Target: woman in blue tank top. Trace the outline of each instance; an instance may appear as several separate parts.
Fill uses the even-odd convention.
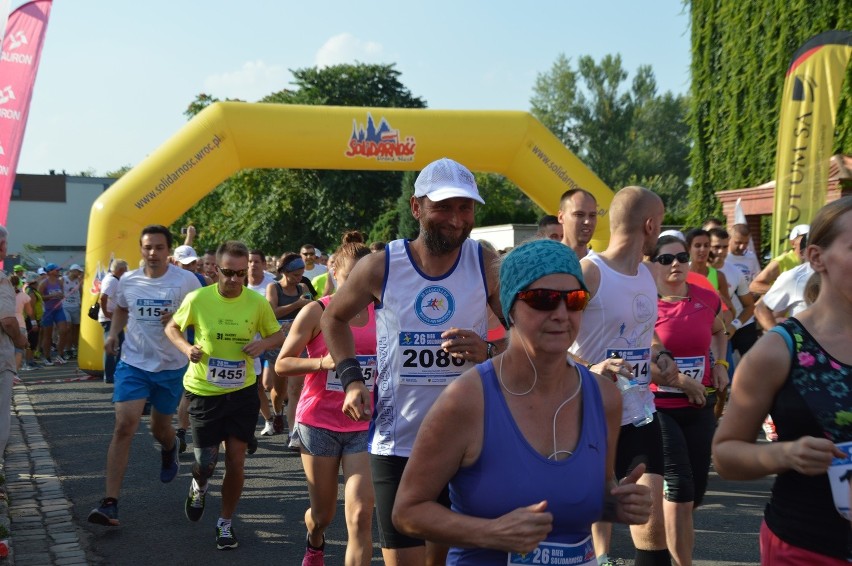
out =
[[[569,247],[550,240],[537,240],[521,245],[506,256],[500,268],[502,310],[510,324],[508,350],[465,373],[446,389],[424,420],[400,485],[393,514],[395,527],[413,536],[452,546],[447,564],[596,564],[590,524],[601,519],[626,523],[644,523],[649,516],[651,499],[648,489],[635,483],[645,469],[643,464],[617,486],[614,477],[614,457],[621,416],[621,395],[613,383],[565,360],[566,352],[577,334],[582,312],[589,299],[578,260]],[[448,483],[452,510],[436,502]]]

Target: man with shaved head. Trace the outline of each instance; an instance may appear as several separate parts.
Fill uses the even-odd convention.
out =
[[[654,404],[654,396],[648,386],[653,377],[655,383],[677,386],[679,377],[673,356],[654,340],[654,329],[657,317],[657,291],[654,277],[642,262],[643,256],[652,254],[659,235],[665,207],[656,194],[642,187],[630,186],[620,190],[615,196],[610,207],[610,240],[607,249],[600,253],[586,256],[581,262],[585,284],[592,297],[585,311],[578,337],[569,351],[596,373],[615,379],[619,374],[638,382],[643,403],[637,406],[624,405],[616,458],[616,475],[621,479],[639,465],[644,465],[645,471],[639,483],[650,486],[653,498],[652,513],[647,524],[630,526],[636,553],[636,565],[670,565],[663,519],[663,455],[661,431]],[[592,531],[599,564],[613,563],[608,556],[611,534],[611,517],[605,513],[602,521],[593,525]]]

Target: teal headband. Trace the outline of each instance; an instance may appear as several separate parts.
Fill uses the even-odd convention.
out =
[[[517,294],[542,277],[552,274],[562,273],[572,275],[577,278],[581,287],[586,290],[579,261],[573,250],[566,245],[549,239],[537,239],[525,243],[515,248],[504,257],[500,269],[500,298],[505,320],[509,321],[509,313],[516,299]]]

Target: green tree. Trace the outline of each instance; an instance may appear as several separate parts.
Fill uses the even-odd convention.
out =
[[[694,224],[721,210],[715,196],[717,191],[758,185],[774,177],[780,107],[785,75],[795,51],[812,36],[829,30],[852,29],[852,4],[847,0],[754,0],[744,3],[737,0],[690,0],[692,60],[691,69],[692,80],[689,118],[690,136],[693,141],[690,157],[693,182],[689,195],[690,221]],[[834,152],[852,153],[852,113],[848,111],[852,95],[852,64],[847,69],[839,110]]]
[[[685,198],[687,193],[689,144],[686,120],[687,100],[682,96],[667,92],[659,96],[653,70],[648,66],[640,66],[631,83],[627,84],[629,75],[623,67],[620,55],[606,55],[598,64],[589,56],[580,56],[575,69],[569,59],[560,54],[548,73],[540,74],[536,79],[531,100],[531,112],[613,190],[628,184],[640,184],[660,193],[667,206],[669,221],[677,221],[685,215]]]

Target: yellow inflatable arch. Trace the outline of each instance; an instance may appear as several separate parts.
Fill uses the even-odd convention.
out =
[[[91,211],[86,254],[86,281],[83,313],[96,300],[100,281],[112,257],[126,258],[133,268],[140,257],[138,240],[142,227],[154,223],[169,225],[227,177],[244,168],[292,168],[354,170],[420,170],[431,161],[447,156],[475,171],[496,172],[509,178],[545,211],[556,214],[562,192],[572,188],[583,188],[596,196],[601,212],[593,245],[600,250],[610,233],[607,213],[614,193],[530,113],[515,111],[446,111],[438,110],[315,106],[222,102],[207,107],[157,150],[96,199]],[[96,322],[83,316],[79,349],[79,365],[84,371],[102,371],[102,330]]]

